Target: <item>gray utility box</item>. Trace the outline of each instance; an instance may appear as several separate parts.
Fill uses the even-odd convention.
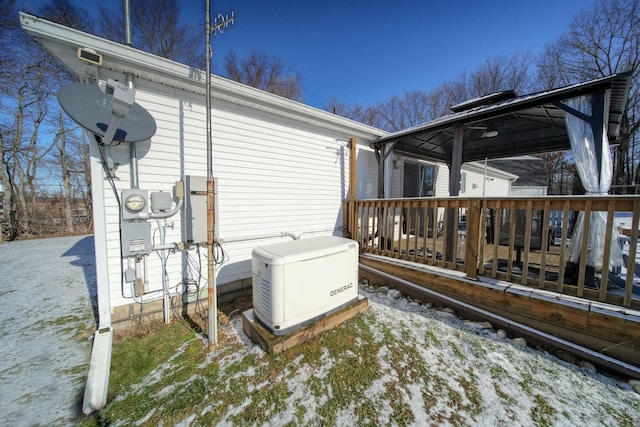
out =
[[[188,175],[183,178],[185,189],[183,215],[183,235],[185,243],[200,243],[207,242],[207,181],[206,177],[190,176]]]
[[[173,205],[173,194],[170,192],[165,192],[162,191],[158,192],[152,192],[150,195],[151,205],[151,209],[153,213],[160,212],[169,212]]]
[[[127,257],[150,254],[151,250],[151,224],[148,222],[133,222],[123,221],[121,224],[121,248],[123,257]]]

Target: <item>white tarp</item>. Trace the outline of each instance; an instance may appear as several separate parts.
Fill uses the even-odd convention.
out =
[[[612,157],[609,148],[606,125],[603,128],[601,160],[599,165],[596,154],[595,139],[591,125],[586,121],[571,114],[565,114],[565,120],[573,154],[581,181],[588,195],[606,195],[612,183],[613,171]],[[586,264],[598,268],[602,267],[604,253],[606,224],[607,216],[605,212],[591,212],[586,258]],[[582,240],[584,217],[584,212],[580,212],[575,225],[572,238],[568,248],[569,261],[579,263]],[[592,96],[582,96],[568,100],[567,103],[570,107],[587,115],[592,115]],[[617,232],[614,228],[611,242],[610,267],[621,266],[623,262],[622,253]]]

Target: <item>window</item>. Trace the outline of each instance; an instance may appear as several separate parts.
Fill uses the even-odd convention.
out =
[[[466,172],[461,172],[460,193],[466,193]]]
[[[404,160],[403,177],[403,197],[430,197],[435,195],[436,166],[434,165],[418,163]]]
[[[404,160],[403,171],[403,187],[402,192],[404,198],[415,197],[431,197],[435,196],[435,183],[437,171],[437,166],[430,164],[419,163],[414,161],[410,161]],[[402,233],[431,237],[435,228],[435,211],[431,207],[426,213],[423,207],[418,209],[403,209],[402,216]]]

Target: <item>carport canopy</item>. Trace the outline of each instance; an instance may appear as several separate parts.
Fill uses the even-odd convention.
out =
[[[381,138],[371,144],[378,154],[380,171],[382,171],[383,159],[392,151],[414,157],[448,163],[450,172],[450,196],[458,196],[460,188],[460,166],[465,162],[549,152],[571,150],[564,118],[566,114],[573,114],[591,123],[596,138],[602,139],[602,130],[605,125],[610,144],[615,145],[620,134],[621,125],[630,88],[632,72],[628,71],[595,80],[551,90],[518,97],[513,91],[503,91],[467,101],[451,108],[453,113],[418,126],[397,132]],[[572,109],[563,101],[584,95],[593,97],[592,110],[590,117]]]

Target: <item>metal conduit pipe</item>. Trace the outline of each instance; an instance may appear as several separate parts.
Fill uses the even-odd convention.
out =
[[[143,282],[143,286],[145,290],[149,288],[148,268],[147,261],[148,257],[147,255],[143,255],[143,265],[144,275]]]
[[[139,188],[138,158],[137,149],[137,143],[132,141],[129,145],[129,154],[130,160],[129,164],[130,172],[130,188],[135,189]],[[126,73],[126,79],[127,85],[130,89],[135,90],[133,79],[133,75],[130,73]]]
[[[220,243],[228,243],[246,241],[256,240],[260,240],[272,238],[279,238],[289,237],[295,240],[300,240],[302,235],[309,234],[329,232],[334,232],[334,231],[343,229],[343,227],[337,227],[339,228],[315,230],[304,231],[296,235],[296,234],[289,232],[282,232],[270,234],[247,236],[235,237],[220,239],[218,239]]]
[[[257,240],[261,240],[273,238],[280,238],[289,237],[294,240],[298,240],[298,236],[293,233],[287,232],[278,232],[280,233],[265,234],[261,235],[245,236],[234,237],[222,239],[218,239],[219,243],[227,243],[248,241]]]
[[[183,206],[184,202],[182,198],[180,198],[177,203],[175,207],[171,210],[166,212],[161,212],[153,213],[155,212],[138,214],[135,219],[145,220],[150,219],[164,219],[169,218],[175,215]]]
[[[171,244],[157,245],[152,245],[151,249],[155,251],[166,250],[172,250],[177,252],[177,251],[181,250],[181,247],[179,243],[169,243]]]
[[[138,170],[138,163],[137,146],[135,142],[131,142],[130,145],[130,188],[135,189],[139,189]],[[124,0],[124,15],[125,23],[124,21],[125,39],[125,44],[128,46],[132,46],[131,17],[129,0]],[[133,79],[133,75],[130,73],[126,73],[126,80],[127,86],[131,89],[135,89]]]
[[[328,232],[332,232],[340,230],[344,230],[344,227],[340,227],[335,228],[331,229],[313,230],[312,230],[301,232],[301,233],[297,235],[297,239],[300,239],[302,235],[307,234],[311,234]]]
[[[567,351],[612,370],[636,378],[640,379],[640,368],[563,339],[495,314],[437,292],[422,287],[406,280],[359,263],[359,268],[372,273],[402,287],[410,289],[414,292],[443,303],[450,307],[473,315],[498,325],[506,329]]]

